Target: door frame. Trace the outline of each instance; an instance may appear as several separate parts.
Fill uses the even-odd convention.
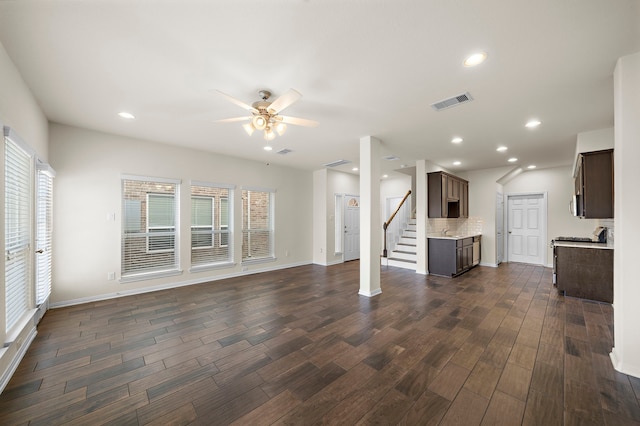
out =
[[[508,213],[509,199],[510,197],[535,196],[542,196],[543,204],[543,212],[541,220],[542,238],[541,248],[542,252],[542,263],[539,265],[547,267],[548,257],[548,244],[546,244],[548,231],[548,195],[547,191],[538,191],[534,192],[529,192],[507,193],[503,193],[503,205],[504,203],[503,218],[504,222],[503,227],[503,262],[509,262],[509,247],[508,243],[509,227],[509,217]]]
[[[345,257],[346,250],[345,245],[345,234],[344,230],[345,224],[345,205],[348,197],[357,197],[359,205],[358,206],[358,210],[360,207],[360,195],[347,193],[337,193],[334,195],[339,195],[342,197],[341,204],[341,236],[342,240],[341,245],[342,250],[340,254],[341,256],[342,263],[346,262]],[[359,215],[358,218],[359,221]]]

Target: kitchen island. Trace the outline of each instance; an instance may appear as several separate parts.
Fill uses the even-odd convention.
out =
[[[427,234],[428,244],[428,264],[429,274],[453,277],[462,274],[480,263],[481,234],[477,233],[472,234],[456,235],[432,234]]]

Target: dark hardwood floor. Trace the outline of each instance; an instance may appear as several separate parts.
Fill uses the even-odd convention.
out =
[[[478,267],[455,279],[418,275],[409,270],[382,268],[382,294],[371,299],[359,296],[359,265],[357,261],[330,267],[312,265],[48,311],[38,329],[37,337],[0,398],[0,425],[76,424],[80,425],[309,424],[571,425],[586,424],[611,425],[640,424],[640,380],[613,370],[608,355],[612,345],[612,306],[556,295],[549,269],[513,263],[494,268]]]

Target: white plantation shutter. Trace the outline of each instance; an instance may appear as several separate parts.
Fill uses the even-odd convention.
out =
[[[32,170],[32,156],[17,142],[9,135],[5,127],[5,287],[6,331],[10,330],[29,308],[30,289],[32,280],[31,267],[31,254],[30,247],[32,235],[32,186],[31,182]]]
[[[122,195],[123,199],[122,216],[121,259],[121,281],[126,281],[179,273],[178,238],[177,225],[179,221],[178,201],[179,197],[179,180],[130,176],[122,176]]]
[[[242,189],[242,196],[243,217],[242,260],[244,262],[255,260],[266,260],[274,258],[274,231],[273,222],[275,191],[267,189]]]
[[[52,236],[53,186],[53,179],[56,173],[47,165],[39,165],[37,175],[36,231],[36,304],[39,305],[46,301],[51,292],[52,246]]]

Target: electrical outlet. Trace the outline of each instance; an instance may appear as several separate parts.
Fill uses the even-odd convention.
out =
[[[108,280],[115,280],[115,272],[108,272],[107,277]]]
[[[320,253],[323,253],[323,248],[320,248]]]
[[[287,250],[285,250],[285,257],[288,257],[289,255],[289,251]]]

